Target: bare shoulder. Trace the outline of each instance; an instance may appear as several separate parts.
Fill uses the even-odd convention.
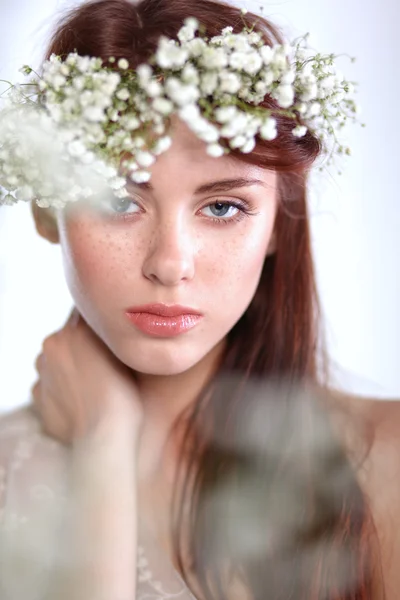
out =
[[[373,431],[375,440],[394,441],[400,443],[400,399],[385,399],[373,397],[360,396],[339,391],[334,389],[328,391],[332,407],[338,409],[336,414],[350,415],[354,416],[355,422],[359,421],[369,425]]]
[[[382,570],[386,596],[386,600],[397,600],[400,586],[400,572],[398,568],[400,560],[400,401],[375,398],[368,398],[332,391],[333,404],[337,403],[338,412],[346,415],[346,411],[355,417],[347,427],[346,448],[351,452],[356,445],[357,435],[353,432],[362,430],[361,423],[365,426],[368,433],[369,452],[366,459],[357,474],[362,489],[365,495],[374,520],[378,541],[378,549]],[[377,592],[376,598],[382,598]]]

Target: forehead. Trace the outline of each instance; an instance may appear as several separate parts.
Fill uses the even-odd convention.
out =
[[[169,134],[172,140],[172,144],[169,150],[159,156],[151,169],[151,185],[157,188],[156,184],[181,187],[187,185],[194,187],[207,182],[230,178],[248,178],[261,180],[274,189],[276,185],[276,172],[253,165],[239,159],[230,154],[217,158],[207,155],[207,144],[198,138],[196,134],[192,132],[186,124],[177,117],[173,117]]]

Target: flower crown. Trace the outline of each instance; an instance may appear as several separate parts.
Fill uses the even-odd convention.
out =
[[[278,134],[276,117],[281,114],[294,120],[292,135],[301,138],[310,130],[320,139],[324,153],[329,154],[328,139],[334,140],[330,161],[334,153],[350,155],[350,149],[340,144],[335,131],[341,129],[350,117],[354,122],[360,110],[351,97],[357,84],[345,80],[334,68],[335,55],[311,55],[307,45],[308,33],[290,44],[267,46],[259,33],[246,26],[241,33],[235,34],[232,27],[224,28],[220,35],[208,39],[196,19],[187,18],[175,41],[161,36],[155,56],[132,71],[127,60],[110,58],[106,66],[101,59],[70,53],[64,60],[54,54],[44,63],[41,77],[26,65],[20,71],[26,76],[36,76],[24,84],[10,85],[7,103],[0,112],[0,205],[35,199],[39,206],[62,208],[69,202],[90,198],[104,190],[104,183],[120,198],[127,197],[126,178],[138,183],[150,180],[149,169],[158,156],[170,147],[170,115],[177,114],[206,145],[209,156],[219,157],[233,149],[249,154],[255,148],[257,135],[264,140],[274,140]],[[271,109],[260,106],[268,93],[280,107]]]

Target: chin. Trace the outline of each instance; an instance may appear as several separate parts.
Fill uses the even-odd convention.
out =
[[[145,375],[162,376],[174,376],[182,374],[188,371],[201,361],[204,356],[189,356],[187,352],[182,351],[168,352],[154,352],[150,353],[144,352],[136,352],[124,349],[125,351],[118,354],[114,352],[123,363],[134,371]]]

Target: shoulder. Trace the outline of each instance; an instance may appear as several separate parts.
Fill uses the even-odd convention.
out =
[[[18,452],[20,458],[29,458],[29,453],[38,447],[50,453],[57,451],[62,454],[66,449],[53,439],[44,434],[38,417],[35,412],[33,405],[28,404],[18,409],[10,411],[4,413],[0,413],[0,461],[9,459],[13,453]]]
[[[32,405],[27,405],[21,408],[0,415],[0,496],[5,493],[5,499],[18,491],[18,495],[23,494],[28,490],[40,494],[44,490],[50,488],[61,489],[59,485],[64,483],[69,454],[67,448],[43,433],[39,419],[34,411]]]

